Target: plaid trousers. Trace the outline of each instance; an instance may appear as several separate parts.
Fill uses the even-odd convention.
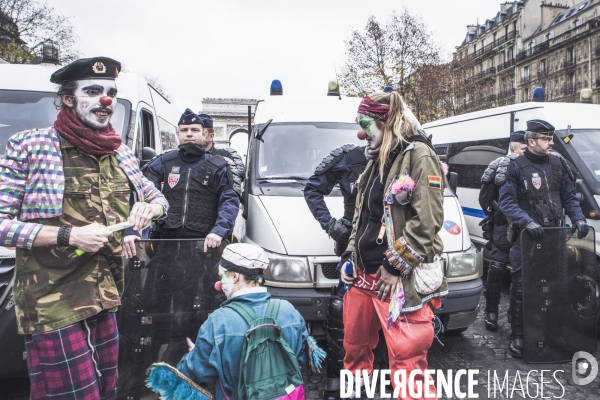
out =
[[[57,399],[114,399],[116,395],[118,372],[118,333],[115,313],[101,313],[63,328],[47,332],[25,336],[28,368],[31,386],[30,400],[44,399],[49,397]]]

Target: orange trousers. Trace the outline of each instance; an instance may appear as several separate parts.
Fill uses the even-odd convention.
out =
[[[388,330],[387,326],[389,302],[381,301],[351,286],[344,296],[343,318],[344,326],[344,348],[346,352],[344,359],[344,369],[349,370],[354,374],[356,370],[367,370],[370,374],[373,370],[374,355],[373,350],[377,346],[379,338],[378,332],[382,328],[388,349],[391,378],[392,384],[395,388],[393,377],[396,371],[404,369],[407,382],[411,371],[417,369],[423,371],[427,370],[427,352],[434,340],[434,330],[432,322],[434,315],[430,307],[426,305],[421,309],[411,313],[401,315],[400,321]],[[425,398],[425,384],[423,375],[419,374],[415,376],[414,382],[421,381],[423,397],[410,397],[407,383],[406,396],[402,397],[402,390],[399,394],[400,399],[417,399]],[[430,398],[435,396],[435,388],[429,388]],[[379,379],[376,386],[379,387]]]

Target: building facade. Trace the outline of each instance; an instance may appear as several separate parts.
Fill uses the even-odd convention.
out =
[[[215,134],[214,141],[217,146],[224,146],[228,145],[230,137],[237,132],[243,132],[247,133],[248,117],[248,106],[251,106],[251,118],[253,119],[257,103],[257,99],[225,98],[204,98],[202,101],[202,113],[209,114],[213,119],[213,123]]]
[[[562,0],[561,4],[541,0],[519,0],[501,4],[500,11],[495,17],[480,24],[469,26],[465,40],[457,49],[451,67],[458,87],[456,102],[457,113],[467,112],[531,100],[534,87],[541,87],[545,89],[547,101],[557,101],[574,102],[579,101],[579,94],[582,88],[593,89],[593,103],[599,103],[600,77],[600,0]]]

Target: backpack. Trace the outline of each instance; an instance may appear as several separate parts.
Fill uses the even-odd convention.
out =
[[[240,365],[240,374],[237,389],[232,396],[232,400],[270,400],[274,399],[297,400],[305,399],[303,380],[297,358],[287,342],[276,320],[280,306],[280,299],[270,299],[265,316],[260,318],[247,306],[239,302],[233,302],[225,305],[238,313],[248,323],[249,327],[245,334],[245,338]]]

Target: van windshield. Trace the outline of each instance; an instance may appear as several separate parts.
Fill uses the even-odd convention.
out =
[[[357,139],[357,133],[360,129],[357,124],[349,123],[293,123],[277,124],[273,123],[267,129],[263,137],[264,142],[258,141],[258,178],[266,179],[299,178],[307,178],[313,175],[316,167],[330,151],[347,143],[365,146],[367,142]]]
[[[55,94],[50,92],[19,91],[13,90],[0,90],[0,156],[5,153],[6,144],[9,138],[17,132],[34,129],[51,127],[56,119],[57,110],[54,104]],[[131,105],[128,100],[119,99],[114,113],[111,119],[111,123],[117,132],[122,135],[127,132],[130,116]]]
[[[600,130],[593,130],[578,130],[574,132],[574,137],[569,143],[574,149],[596,180],[600,181]],[[561,131],[561,137],[565,136],[567,131]]]

